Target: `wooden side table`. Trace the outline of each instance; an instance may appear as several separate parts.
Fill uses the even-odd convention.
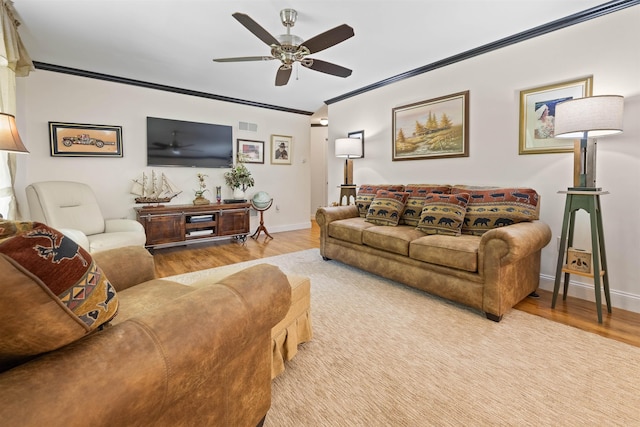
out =
[[[561,194],[566,194],[566,200],[560,245],[557,264],[552,302],[552,310],[555,306],[560,286],[561,273],[564,273],[564,287],[563,300],[566,300],[570,274],[575,274],[587,277],[593,278],[594,282],[595,294],[598,322],[602,322],[601,280],[603,284],[608,313],[612,313],[604,237],[600,200],[600,195],[610,194],[606,191],[569,189],[568,191],[560,191]],[[583,208],[590,216],[592,251],[592,269],[590,273],[579,272],[568,268],[565,263],[565,252],[567,247],[571,247],[573,243],[575,220],[575,212]]]
[[[356,190],[357,186],[355,185],[341,185],[340,188],[340,198],[339,205],[341,206],[343,205],[342,201],[345,196],[346,198],[346,205],[350,205],[350,197],[354,198],[353,199],[353,203],[355,204],[356,198]]]

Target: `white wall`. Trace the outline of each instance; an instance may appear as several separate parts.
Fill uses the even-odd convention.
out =
[[[311,200],[310,211],[312,219],[315,218],[315,212],[319,207],[327,205],[327,143],[328,128],[325,126],[321,127],[315,126],[311,128],[310,149],[310,157],[312,160],[310,165],[311,187]]]
[[[18,157],[18,174],[15,186],[23,218],[30,218],[24,190],[29,183],[46,180],[66,180],[83,181],[90,185],[98,196],[105,217],[134,217],[134,196],[130,194],[131,180],[140,176],[143,171],[151,171],[146,166],[146,116],[228,125],[233,127],[234,151],[237,138],[265,141],[265,164],[248,164],[257,184],[246,192],[249,197],[259,190],[267,191],[274,199],[274,205],[264,216],[266,227],[272,232],[310,227],[309,116],[242,105],[46,71],[37,70],[28,77],[17,79],[17,118],[19,131],[31,154]],[[123,126],[123,158],[50,157],[48,121]],[[163,172],[184,192],[172,200],[172,204],[190,204],[199,185],[195,174],[201,172],[208,175],[207,188],[223,187],[223,198],[231,198],[232,192],[224,183],[223,173],[229,169],[173,168],[153,168],[158,172]],[[271,165],[269,160],[270,134],[289,135],[293,136],[292,165]],[[258,132],[239,131],[237,125],[241,121],[258,124]],[[252,229],[257,228],[257,216],[252,218]],[[215,195],[208,194],[212,200]]]
[[[557,192],[572,185],[573,157],[571,153],[518,155],[519,115],[519,92],[523,90],[594,75],[593,95],[616,94],[625,96],[624,134],[601,139],[598,144],[598,169],[597,184],[612,194],[601,197],[611,292],[614,306],[640,312],[640,119],[640,24],[640,7],[636,6],[486,54],[329,105],[329,154],[333,149],[335,139],[355,130],[365,129],[366,158],[354,160],[354,181],[359,184],[425,182],[436,183],[518,186],[534,187],[541,195],[541,219],[551,226],[554,238],[542,253],[542,287],[552,290],[557,258],[557,238],[561,232],[565,198]],[[391,162],[391,118],[392,108],[466,90],[470,90],[470,158],[460,158]],[[328,155],[329,202],[338,200],[339,193],[336,188],[342,178],[342,162]],[[592,281],[573,275],[570,294],[594,301]],[[589,229],[582,217],[574,246],[589,248]]]

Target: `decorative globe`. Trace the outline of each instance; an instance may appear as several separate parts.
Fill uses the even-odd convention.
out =
[[[271,198],[269,194],[263,191],[259,191],[253,196],[252,201],[253,206],[257,209],[264,209],[268,208],[271,202]]]

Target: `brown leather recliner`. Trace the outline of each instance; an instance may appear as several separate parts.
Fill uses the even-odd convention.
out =
[[[201,280],[193,287],[155,278],[153,258],[143,247],[127,247],[92,254],[93,259],[117,291],[119,310],[115,318],[102,330],[94,331],[63,347],[18,362],[0,372],[0,421],[5,426],[252,426],[261,424],[271,404],[271,330],[285,315],[290,306],[291,290],[286,276],[276,267],[264,263],[219,280]],[[0,311],[12,310],[15,304],[2,295],[2,281],[30,280],[38,286],[37,280],[19,265],[0,253]],[[21,312],[4,318],[20,321]],[[53,322],[45,328],[57,328]]]

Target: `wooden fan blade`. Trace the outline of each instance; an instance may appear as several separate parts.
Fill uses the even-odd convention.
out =
[[[305,65],[303,62],[303,65],[313,70],[337,76],[345,78],[352,74],[352,70],[335,64],[320,60],[312,59],[311,65]],[[311,59],[310,57],[305,59]]]
[[[276,45],[280,45],[279,41],[256,22],[251,18],[247,15],[242,13],[237,12],[231,15],[237,20],[251,32],[266,44],[270,46],[275,44]]]
[[[275,85],[278,86],[283,86],[287,84],[290,78],[292,72],[292,68],[286,68],[280,67],[277,72],[276,76]]]
[[[345,24],[343,24],[318,35],[302,43],[302,45],[309,49],[311,54],[321,51],[337,44],[355,35],[353,28]]]
[[[266,61],[275,59],[274,57],[268,56],[250,56],[246,57],[240,57],[222,58],[218,58],[212,60],[215,62],[237,62],[260,61]]]

